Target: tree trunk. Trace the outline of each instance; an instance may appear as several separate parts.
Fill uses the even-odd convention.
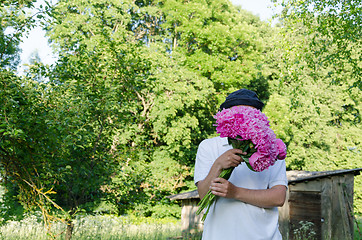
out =
[[[68,219],[70,220],[67,220],[67,224],[66,235],[65,240],[70,240],[72,238],[72,234],[74,226],[74,222],[73,224],[72,219]]]

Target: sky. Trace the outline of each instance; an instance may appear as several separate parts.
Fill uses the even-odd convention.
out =
[[[273,13],[273,8],[272,10],[273,2],[272,4],[270,0],[229,0],[235,5],[241,6],[243,9],[247,10],[260,17],[260,19],[264,21],[268,21],[272,17]]]
[[[37,52],[41,60],[45,64],[51,64],[55,62],[56,58],[52,53],[51,47],[49,46],[47,38],[45,37],[45,33],[39,26],[30,32],[27,37],[23,37],[23,41],[20,45],[22,52],[20,57],[21,61],[18,71],[19,73],[23,72],[24,67],[23,65],[29,62],[31,55]],[[273,16],[272,4],[270,0],[230,0],[235,5],[241,6],[242,8],[247,10],[260,17],[260,19],[264,21],[268,21]],[[37,2],[42,2],[41,0]]]

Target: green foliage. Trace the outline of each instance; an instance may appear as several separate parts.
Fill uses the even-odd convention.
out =
[[[281,59],[272,64],[281,71],[274,71],[273,79],[270,83],[272,94],[266,107],[265,111],[273,117],[272,124],[276,130],[283,129],[288,147],[287,167],[291,169],[298,169],[318,171],[327,170],[357,168],[361,166],[361,142],[360,137],[362,133],[361,122],[361,99],[360,88],[354,87],[360,80],[355,74],[358,69],[354,67],[354,63],[347,61],[339,48],[327,37],[319,32],[311,33],[312,28],[314,32],[324,26],[318,21],[313,21],[312,16],[298,15],[304,18],[299,23],[294,15],[284,15],[283,28],[279,29],[279,40],[276,44],[275,50],[271,52],[270,59]],[[356,176],[355,181],[355,206],[356,212],[361,212],[360,176]],[[358,43],[347,40],[343,43],[349,47],[358,49]],[[287,109],[287,113],[275,113],[274,110],[282,104]],[[300,2],[289,1],[291,9],[298,8]],[[330,61],[325,60],[333,57],[337,58]],[[306,9],[294,13],[301,14]],[[306,24],[307,19],[312,20]]]
[[[309,42],[309,48],[314,50],[313,54],[320,57],[320,62],[334,66],[330,73],[330,81],[339,83],[340,82],[345,83],[346,78],[342,77],[347,67],[354,80],[349,86],[357,87],[361,90],[362,86],[361,75],[361,58],[359,53],[362,47],[361,42],[362,33],[361,29],[362,25],[362,18],[360,13],[362,10],[362,5],[361,1],[347,0],[306,0],[302,1],[294,0],[275,0],[272,2],[278,2],[284,7],[281,16],[284,22],[288,22],[292,24],[302,23],[306,28],[308,35],[312,36],[312,41]]]
[[[15,70],[19,62],[19,54],[21,50],[19,48],[19,44],[22,37],[26,36],[30,29],[34,27],[46,17],[47,12],[50,8],[50,4],[46,1],[44,1],[45,5],[41,5],[39,8],[35,9],[34,4],[37,0],[23,0],[19,1],[15,0],[5,0],[0,3],[0,68],[6,68]]]
[[[261,65],[263,46],[261,36],[267,32],[267,27],[252,16],[234,8],[227,0],[214,3],[202,1],[191,1],[185,4],[180,1],[131,1],[127,2],[111,1],[61,1],[52,12],[53,18],[48,26],[50,39],[58,46],[60,60],[47,77],[55,84],[77,84],[78,91],[97,91],[104,88],[102,84],[114,85],[112,89],[99,93],[106,96],[112,94],[117,101],[112,105],[108,97],[103,98],[108,102],[106,106],[113,106],[118,113],[109,115],[113,122],[114,126],[110,158],[118,161],[122,170],[117,172],[107,189],[118,197],[108,200],[118,205],[119,214],[129,208],[144,208],[141,203],[150,204],[153,209],[164,196],[188,189],[192,180],[191,170],[198,143],[215,132],[211,122],[222,95],[239,87],[252,85],[261,92],[267,85],[255,85],[253,81],[263,82],[264,77]],[[225,42],[221,36],[231,35]],[[146,210],[145,215],[156,213]],[[258,27],[263,33],[259,34]]]
[[[362,236],[362,230],[361,232],[362,226],[362,216],[358,214],[357,213],[354,217],[354,240],[357,240],[361,238]]]
[[[71,218],[78,212],[103,212],[121,214],[133,212],[137,215],[160,217],[170,216],[179,217],[179,205],[170,203],[165,196],[193,189],[192,174],[197,147],[200,141],[215,134],[213,114],[229,92],[242,88],[254,89],[266,103],[265,111],[277,136],[288,144],[288,169],[325,170],[357,167],[361,165],[361,117],[360,70],[360,17],[355,14],[361,8],[357,1],[330,7],[336,1],[284,1],[285,10],[282,14],[282,27],[271,27],[246,11],[235,7],[227,0],[205,1],[158,0],[150,1],[60,0],[53,7],[48,3],[31,16],[22,13],[23,7],[33,8],[32,1],[7,1],[1,8],[1,19],[0,40],[5,48],[1,49],[0,96],[0,168],[8,194],[12,194],[26,209],[40,206],[47,214],[59,207]],[[28,28],[34,25],[38,15],[42,19],[59,60],[51,67],[35,61],[22,79],[3,67],[14,68],[18,41]],[[361,211],[361,177],[356,177],[356,211]],[[3,35],[8,27],[19,29],[15,35]],[[308,6],[314,3],[313,14]],[[355,19],[356,25],[351,26],[351,19]]]
[[[268,77],[263,72],[263,65],[265,45],[263,39],[269,32],[268,26],[260,21],[250,14],[243,10],[235,8],[230,2],[225,0],[213,1],[196,0],[194,1],[156,1],[160,6],[164,21],[160,26],[168,37],[167,40],[167,47],[173,54],[177,52],[182,54],[184,59],[183,64],[194,72],[208,79],[213,83],[216,93],[220,93],[217,104],[219,104],[227,93],[242,87],[246,87],[258,91],[262,97],[266,89],[264,78]],[[151,41],[160,41],[161,39],[151,36]]]
[[[263,110],[269,120],[271,125],[273,126],[273,130],[277,136],[281,139],[287,144],[291,141],[291,137],[292,135],[291,130],[290,119],[292,118],[291,114],[289,110],[290,106],[289,99],[287,96],[280,95],[276,93],[271,95],[268,101],[268,103]]]
[[[5,189],[4,187],[0,187],[0,225],[8,221],[18,221],[23,219],[24,217],[24,209],[22,205],[18,202],[16,197],[18,193],[16,190],[16,186],[12,188]]]
[[[300,240],[314,240],[316,236],[316,233],[313,228],[314,228],[314,223],[306,221],[300,221],[299,223],[300,227],[293,230],[293,239]]]
[[[44,146],[39,146],[35,138],[41,138],[41,134],[37,129],[44,127],[42,119],[37,116],[39,108],[42,108],[41,104],[35,105],[42,102],[41,91],[42,93],[42,86],[35,87],[34,83],[30,81],[25,85],[20,79],[10,72],[5,70],[1,70],[0,75],[1,86],[0,93],[1,104],[0,115],[1,120],[0,131],[0,139],[1,143],[0,152],[2,176],[7,183],[8,177],[16,179],[17,178],[23,179],[31,183],[30,179],[37,167],[37,162],[33,163],[33,154],[27,154],[35,149],[40,152],[36,157],[42,158],[42,151]],[[19,181],[17,187],[26,189],[30,186],[24,181]],[[28,138],[28,133],[32,136],[32,138]]]
[[[46,82],[39,82],[28,79],[20,79],[5,71],[1,74],[1,137],[1,152],[0,157],[6,186],[9,190],[13,182],[19,187],[18,200],[28,208],[39,207],[43,210],[62,207],[71,217],[82,207],[85,211],[92,210],[92,205],[97,204],[107,193],[104,189],[104,185],[109,184],[112,176],[119,165],[112,157],[111,147],[112,147],[114,126],[112,118],[118,113],[117,105],[120,101],[113,89],[118,87],[106,81],[97,82],[92,79],[66,79],[58,80],[58,69],[54,69],[53,78]],[[82,71],[89,72],[93,65],[78,65],[75,71]],[[68,68],[68,72],[75,69]],[[59,68],[64,66],[59,63]]]

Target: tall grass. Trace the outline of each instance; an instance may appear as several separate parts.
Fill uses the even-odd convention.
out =
[[[176,238],[181,235],[181,225],[179,221],[172,219],[164,219],[160,220],[149,218],[123,217],[108,216],[94,216],[88,215],[86,216],[79,217],[74,221],[73,240],[97,239],[106,240],[146,240],[169,239]],[[36,216],[30,216],[21,221],[10,221],[0,227],[0,240],[46,240],[50,239],[46,232],[43,224]],[[65,239],[66,224],[59,222],[52,225],[52,232],[56,235],[59,240]]]
[[[362,239],[362,215],[355,214],[357,215],[355,215],[354,230],[354,240],[358,240]]]
[[[73,240],[159,240],[178,239],[181,235],[181,224],[179,220],[171,219],[163,219],[143,218],[128,216],[117,217],[110,215],[85,215],[77,218],[74,222]],[[46,240],[50,239],[43,224],[38,216],[32,215],[20,221],[10,221],[0,226],[0,240]],[[52,225],[52,231],[57,236],[56,240],[65,240],[66,224],[59,222]],[[361,239],[362,219],[362,215],[356,215],[354,240]],[[194,240],[202,238],[198,235],[194,236],[183,237],[182,239]]]

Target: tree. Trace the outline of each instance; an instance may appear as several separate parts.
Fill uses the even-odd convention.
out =
[[[76,1],[70,2],[60,1],[52,13],[53,18],[48,27],[50,39],[59,47],[60,61],[49,76],[55,84],[75,82],[91,86],[80,88],[89,90],[108,81],[118,86],[113,93],[118,96],[117,115],[112,116],[116,128],[112,146],[115,155],[123,165],[118,177],[113,178],[123,190],[119,191],[129,193],[120,179],[132,176],[133,180],[126,183],[135,186],[138,194],[146,194],[152,205],[157,205],[165,195],[178,192],[192,187],[191,172],[198,142],[214,133],[212,116],[217,108],[219,98],[236,88],[252,86],[265,96],[267,75],[263,73],[262,64],[264,48],[261,39],[267,31],[267,26],[251,15],[236,9],[227,0],[214,3],[204,1],[190,1],[184,5],[181,1],[131,1],[127,2],[109,1]],[[126,201],[137,207],[138,203],[135,198],[118,195],[118,199],[113,201],[124,211]],[[130,174],[130,169],[144,169],[137,174]],[[230,34],[227,42],[217,39]],[[116,192],[117,186],[108,186],[110,191]],[[144,181],[136,180],[139,176],[145,177]],[[258,32],[259,27],[263,32],[261,37]]]
[[[362,4],[360,1],[348,0],[306,0],[302,1],[292,0],[285,0],[281,1],[273,0],[284,8],[280,16],[285,21],[289,21],[293,24],[302,23],[306,28],[307,34],[313,37],[309,43],[311,48],[317,49],[313,52],[320,57],[320,61],[335,66],[330,72],[330,80],[335,83],[344,82],[344,78],[340,78],[345,70],[345,68],[351,68],[352,76],[355,80],[350,86],[357,87],[361,90],[362,86],[361,77],[361,57],[359,53],[361,49],[362,23],[362,18],[360,13],[362,10]],[[334,48],[334,52],[329,50]]]
[[[30,119],[34,120],[32,114],[34,109],[29,101],[34,100],[34,106],[38,103],[38,94],[41,95],[41,87],[32,90],[33,82],[25,82],[14,74],[19,61],[19,44],[22,37],[26,35],[28,30],[36,24],[35,18],[44,18],[44,10],[37,11],[32,15],[28,15],[27,10],[34,8],[33,1],[1,1],[0,8],[0,20],[1,24],[0,29],[0,64],[1,68],[0,75],[0,81],[1,85],[0,90],[1,99],[0,116],[0,169],[4,185],[8,186],[7,191],[5,195],[6,203],[15,202],[14,199],[20,199],[25,206],[35,198],[28,198],[24,195],[18,195],[20,191],[35,192],[40,189],[35,187],[34,182],[29,179],[31,173],[27,172],[27,167],[32,168],[32,166],[29,162],[29,158],[25,157],[27,151],[32,151],[31,144],[25,144],[26,133],[28,125],[26,121]],[[39,203],[43,201],[45,196],[39,196],[42,194],[35,194],[40,198]],[[24,164],[20,164],[20,159],[24,159]],[[35,137],[38,133],[33,132]],[[27,109],[23,108],[26,106],[30,107]],[[14,209],[8,208],[10,212]],[[22,175],[20,179],[18,174]],[[17,206],[16,204],[8,206]],[[29,122],[34,123],[34,121]]]
[[[50,5],[46,0],[44,7],[42,4],[39,8],[35,8],[34,4],[36,0],[6,0],[0,2],[0,67],[15,70],[19,62],[19,52],[20,54],[19,44],[22,37],[26,36],[29,30],[38,24],[39,24],[38,20],[44,19],[46,12],[50,9]],[[30,13],[31,9],[34,12]]]
[[[14,69],[19,61],[19,47],[18,47],[20,39],[25,29],[26,28],[21,27],[18,32],[16,29],[23,24],[19,23],[24,16],[21,13],[21,11],[24,6],[22,3],[19,7],[18,2],[12,1],[2,1],[0,7],[0,43],[0,64],[1,68],[9,67]],[[33,1],[28,1],[25,3],[31,5]]]
[[[142,151],[142,156],[151,162],[149,166],[151,174],[147,183],[156,191],[149,193],[153,204],[160,203],[165,195],[193,188],[191,174],[198,144],[201,140],[215,133],[212,118],[225,95],[230,91],[243,87],[248,87],[258,91],[263,97],[267,97],[267,74],[264,70],[262,64],[265,49],[262,40],[268,31],[267,25],[262,23],[254,16],[234,7],[227,1],[137,1],[140,8],[133,18],[135,37],[146,45],[147,59],[151,62],[152,70],[145,90],[147,103],[143,108],[151,112],[143,115],[147,118],[140,118],[141,131],[136,130],[137,120],[124,136],[129,136],[128,146],[136,146],[130,151],[135,151],[140,148],[148,150],[148,154]],[[153,141],[141,142],[146,139]]]
[[[323,27],[318,21],[312,21],[306,24],[302,21],[298,23],[293,19],[286,18],[282,20],[282,25],[279,29],[279,44],[276,40],[276,47],[270,58],[276,65],[273,69],[278,69],[270,83],[271,96],[265,110],[272,120],[272,124],[278,132],[284,134],[283,138],[288,144],[288,150],[287,167],[291,169],[316,170],[326,170],[346,168],[357,168],[360,164],[360,141],[359,137],[362,133],[360,125],[361,121],[361,99],[359,87],[353,87],[359,81],[352,63],[344,60],[344,55],[340,55],[342,50],[335,45],[328,45],[332,41],[325,35],[311,34],[310,30]],[[361,212],[361,197],[359,189],[361,179],[356,177],[355,203],[357,212]],[[350,46],[357,44],[346,39],[343,44]],[[332,56],[340,56],[334,61],[325,60]],[[279,114],[275,109],[282,109]],[[343,66],[343,71],[338,70]]]
[[[4,181],[2,183],[8,190],[16,196],[10,196],[10,202],[16,198],[25,207],[31,208],[38,206],[42,209],[45,219],[49,217],[47,209],[47,205],[52,203],[49,199],[49,194],[53,193],[49,184],[54,184],[47,174],[49,167],[48,157],[51,155],[51,151],[57,147],[54,143],[54,139],[43,133],[47,130],[45,111],[47,105],[44,98],[45,86],[34,81],[24,81],[9,70],[2,69],[0,73],[0,93],[1,97],[0,120],[0,157],[1,175]]]
[[[6,97],[2,98],[2,128],[1,143],[2,149],[1,162],[4,167],[3,175],[9,183],[15,182],[19,190],[18,199],[28,208],[39,206],[45,213],[45,220],[52,220],[53,210],[61,209],[65,215],[67,224],[67,239],[70,239],[73,225],[72,220],[77,211],[90,209],[106,196],[106,192],[103,188],[111,181],[111,177],[118,167],[118,162],[113,161],[111,148],[113,139],[114,119],[117,113],[121,95],[117,96],[116,86],[102,77],[93,75],[94,65],[78,61],[90,61],[92,56],[87,59],[73,59],[58,65],[48,82],[41,82],[29,79],[11,81],[9,77],[3,79],[2,92]],[[66,79],[59,79],[58,71],[62,71],[64,66],[67,70],[66,74],[85,74],[84,78]],[[75,64],[76,68],[69,66]],[[11,188],[10,183],[6,188]]]
[[[161,216],[166,213],[159,210],[168,203],[164,196],[193,188],[192,170],[198,142],[214,134],[213,117],[221,100],[228,92],[241,87],[251,87],[266,99],[269,75],[263,65],[266,50],[262,38],[268,34],[268,26],[246,12],[235,8],[227,1],[189,1],[185,4],[181,1],[91,1],[78,0],[74,1],[59,1],[51,10],[47,25],[48,34],[59,55],[59,59],[54,66],[46,67],[39,62],[32,65],[26,78],[19,80],[15,90],[8,84],[4,85],[4,91],[9,93],[4,100],[4,112],[11,113],[11,121],[3,126],[3,134],[18,128],[20,136],[2,134],[5,150],[13,149],[18,163],[27,173],[11,168],[5,169],[4,175],[21,186],[18,197],[30,195],[28,206],[38,205],[41,196],[48,215],[59,206],[66,213],[69,239],[72,232],[72,219],[78,211],[92,211],[100,201],[109,201],[117,207],[120,214],[134,209],[145,215]],[[14,107],[10,104],[19,92],[23,92],[22,97],[24,104]],[[3,153],[2,158],[6,161],[10,156]],[[41,74],[42,78],[34,77]]]
[[[154,4],[160,8],[162,18],[164,22],[160,21],[160,30],[166,38],[159,38],[150,34],[147,37],[150,42],[165,41],[168,43],[168,48],[171,53],[177,52],[185,56],[184,65],[191,70],[210,80],[213,84],[220,101],[230,92],[241,87],[245,87],[257,91],[262,97],[267,98],[267,81],[268,75],[265,73],[263,63],[266,49],[263,40],[270,32],[266,23],[262,23],[257,17],[241,9],[234,6],[228,1],[223,0],[217,1],[213,1],[195,0],[186,2],[182,1],[154,1]]]
[[[127,81],[137,66],[132,66],[134,52],[132,46],[127,49],[118,48],[115,43],[105,44],[95,52],[89,44],[100,43],[96,40],[81,45],[77,50],[73,48],[78,44],[71,45],[69,51],[64,51],[58,63],[52,68],[47,70],[41,63],[30,68],[30,72],[43,74],[47,81],[34,81],[28,78],[16,78],[6,71],[2,76],[2,87],[1,130],[1,162],[3,169],[2,175],[7,179],[7,189],[17,188],[19,201],[29,208],[39,206],[43,211],[45,220],[52,220],[56,209],[61,209],[66,216],[67,228],[66,238],[70,240],[73,225],[72,220],[78,209],[89,210],[107,196],[106,186],[111,182],[111,178],[120,164],[112,158],[113,154],[112,150],[114,133],[114,124],[124,111],[128,115],[127,109],[121,109],[120,103],[125,102],[125,96],[130,90],[124,91],[123,87],[117,80],[121,78]],[[119,41],[126,42],[128,36],[123,36],[124,31],[116,32],[112,35],[102,34],[106,43],[113,35]],[[104,53],[109,51],[112,60],[115,64],[107,68],[105,64],[108,56]],[[54,16],[61,8],[61,2],[59,8],[52,9]],[[110,78],[107,74],[108,70],[114,73]],[[120,17],[126,16],[126,12],[121,12]],[[68,45],[62,45],[64,50]]]

